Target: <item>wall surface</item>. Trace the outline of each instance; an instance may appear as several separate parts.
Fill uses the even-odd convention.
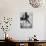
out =
[[[45,29],[46,26],[45,27],[46,24],[46,18],[45,20],[46,16],[45,18],[46,14],[46,7],[45,6],[38,8],[34,8],[30,5],[28,0],[0,0],[0,21],[4,16],[8,17],[12,17],[13,18],[12,23],[12,27],[11,25],[10,31],[7,32],[11,34],[9,35],[11,35],[18,40],[28,40],[30,36],[31,38],[35,33],[37,35],[37,39],[42,40],[46,40],[46,32],[45,34],[46,30],[46,27]],[[34,13],[33,14],[33,27],[29,29],[21,29],[20,26],[20,18],[21,12],[26,12],[25,11]],[[2,30],[1,32],[1,28],[0,31],[0,36],[1,34],[0,39],[4,39],[4,37],[2,37],[2,32],[4,34]]]

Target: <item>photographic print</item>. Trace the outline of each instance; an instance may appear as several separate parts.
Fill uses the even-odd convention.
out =
[[[20,20],[20,27],[23,28],[32,28],[33,20],[33,14],[29,12],[25,12],[21,15]]]

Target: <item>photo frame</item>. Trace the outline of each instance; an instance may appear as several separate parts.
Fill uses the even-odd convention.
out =
[[[23,13],[20,18],[20,28],[32,28],[33,22],[33,13],[27,12],[23,12]]]

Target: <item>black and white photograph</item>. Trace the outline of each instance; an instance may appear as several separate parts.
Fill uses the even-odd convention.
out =
[[[32,28],[33,18],[33,14],[29,12],[25,12],[21,15],[20,20],[20,27],[23,28]]]

